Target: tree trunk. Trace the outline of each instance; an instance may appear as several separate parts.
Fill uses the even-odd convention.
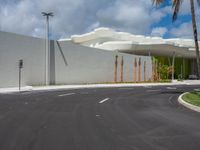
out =
[[[196,55],[197,69],[197,74],[199,80],[200,78],[200,61],[199,57],[200,59],[199,55],[199,51],[198,38],[197,29],[195,15],[194,0],[190,0],[191,8],[192,21],[193,29],[193,33],[195,44],[196,51]]]
[[[137,59],[135,57],[134,66],[134,82],[137,82],[137,78],[136,80],[137,74]]]
[[[139,58],[139,66],[138,77],[138,81],[141,82],[141,58]]]
[[[120,81],[123,82],[123,72],[124,68],[123,70],[124,66],[124,62],[123,57],[122,55],[121,62],[121,74]]]
[[[146,61],[144,61],[144,82],[146,82]]]

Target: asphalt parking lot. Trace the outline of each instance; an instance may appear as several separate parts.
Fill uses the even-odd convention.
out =
[[[43,91],[35,91],[7,94],[0,94],[0,150],[199,150],[200,144],[200,114],[192,111],[179,104],[177,101],[178,96],[184,92],[193,90],[200,87],[199,85],[180,85],[178,86],[161,86],[153,87],[149,86],[137,87],[128,87],[88,89]]]

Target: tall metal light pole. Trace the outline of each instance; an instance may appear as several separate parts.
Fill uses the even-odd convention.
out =
[[[47,12],[42,12],[42,15],[46,17],[46,45],[45,49],[46,47],[45,54],[45,84],[48,85],[49,85],[49,73],[50,69],[49,65],[50,63],[50,59],[49,44],[49,17],[53,17],[53,12],[45,13]]]

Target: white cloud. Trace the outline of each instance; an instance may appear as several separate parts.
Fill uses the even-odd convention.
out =
[[[142,1],[134,0],[116,0],[114,4],[114,5],[111,6],[104,9],[99,10],[97,14],[99,20],[102,25],[107,26],[111,26],[116,29],[122,30],[138,34],[144,34],[148,33],[152,24],[158,22],[164,17],[165,17],[168,12],[166,11],[167,6],[161,9],[152,9],[152,1],[150,0],[140,0]]]
[[[170,12],[168,6],[160,9],[152,9],[152,0],[99,0],[101,1],[93,0],[30,0],[12,0],[12,4],[9,0],[4,0],[4,3],[0,5],[0,30],[19,33],[29,35],[40,37],[44,36],[45,22],[44,18],[41,14],[42,11],[52,11],[55,15],[50,21],[52,29],[53,38],[57,38],[69,36],[73,34],[81,34],[88,31],[92,30],[97,27],[103,26],[113,28],[118,30],[131,32],[137,34],[146,34],[150,32],[151,25],[156,22],[159,22],[166,14]]]
[[[190,1],[188,0],[184,0],[181,6],[180,11],[180,15],[185,15],[190,14]]]
[[[100,23],[98,22],[96,22],[92,24],[85,30],[88,32],[89,32],[99,27],[100,27]]]
[[[157,28],[153,28],[151,34],[152,36],[156,36],[163,37],[168,31],[169,30],[165,27],[155,27]]]
[[[183,1],[180,8],[179,12],[179,16],[188,15],[192,14],[191,13],[190,0],[183,0]],[[200,14],[199,11],[199,7],[197,3],[197,0],[194,1],[195,5],[196,15],[197,13]]]
[[[172,28],[169,32],[173,37],[184,38],[192,38],[193,36],[192,23],[190,22],[186,22],[177,27]]]

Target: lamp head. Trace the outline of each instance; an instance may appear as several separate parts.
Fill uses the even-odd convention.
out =
[[[42,12],[42,15],[45,16],[49,16],[53,17],[54,16],[53,12],[45,13],[47,12]]]

